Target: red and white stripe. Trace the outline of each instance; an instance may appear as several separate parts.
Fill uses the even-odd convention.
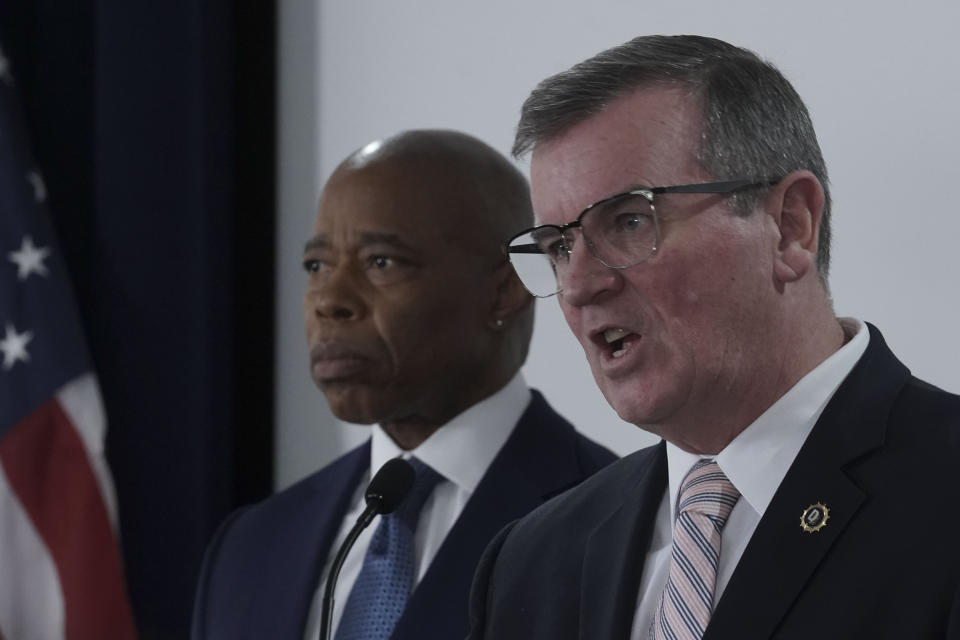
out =
[[[94,376],[88,373],[66,384],[56,395],[21,421],[0,439],[0,640],[125,640],[137,637],[123,581],[121,557],[117,538],[115,498],[103,451],[105,420],[101,401]]]

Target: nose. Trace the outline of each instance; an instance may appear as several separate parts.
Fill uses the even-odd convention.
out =
[[[355,282],[341,269],[337,269],[326,277],[323,281],[309,287],[305,297],[305,304],[307,308],[307,314],[317,320],[322,320],[340,322],[350,322],[360,320],[365,313],[366,306],[359,292]]]
[[[568,261],[564,268],[557,272],[558,282],[562,290],[560,294],[564,303],[572,306],[579,307],[596,302],[606,295],[619,289],[622,282],[622,276],[617,269],[608,268],[596,258],[590,250],[581,234],[579,241],[571,249]]]

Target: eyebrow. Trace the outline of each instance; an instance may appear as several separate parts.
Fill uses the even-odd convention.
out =
[[[361,246],[380,244],[391,245],[406,250],[413,250],[413,248],[401,240],[398,234],[389,232],[364,231],[357,234]],[[330,248],[331,244],[326,234],[318,234],[307,241],[304,248],[305,253],[313,250]]]

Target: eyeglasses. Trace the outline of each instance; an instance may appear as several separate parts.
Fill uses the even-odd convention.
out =
[[[505,244],[504,249],[521,281],[531,294],[538,297],[549,297],[563,290],[563,283],[576,240],[572,230],[579,227],[585,244],[596,259],[608,268],[623,269],[634,266],[648,259],[658,250],[660,243],[660,227],[654,201],[656,195],[671,193],[704,194],[729,194],[748,187],[769,186],[776,183],[778,179],[738,179],[727,181],[645,188],[638,188],[603,199],[585,208],[575,220],[563,225],[541,225],[520,232]]]

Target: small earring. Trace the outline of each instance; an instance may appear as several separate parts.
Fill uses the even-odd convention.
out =
[[[495,321],[495,325],[498,329],[499,328],[503,327],[504,323],[504,321],[502,319],[498,318]]]

